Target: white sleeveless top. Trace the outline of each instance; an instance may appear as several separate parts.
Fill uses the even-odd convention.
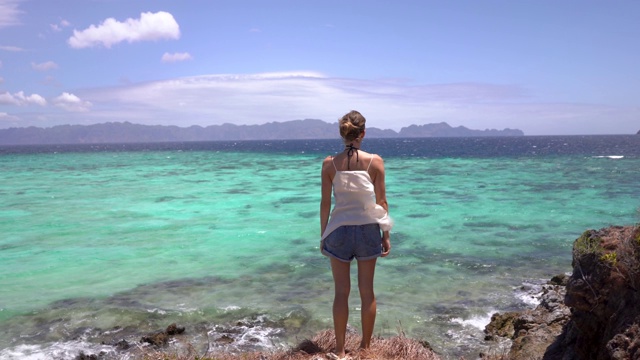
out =
[[[374,186],[367,170],[345,171],[338,171],[336,167],[336,173],[332,184],[335,203],[332,211],[325,231],[322,235],[322,240],[339,227],[345,225],[362,225],[376,223],[380,225],[381,230],[386,231],[392,230],[393,222],[386,210],[380,205],[376,204],[375,197]],[[369,167],[371,166],[372,158]]]

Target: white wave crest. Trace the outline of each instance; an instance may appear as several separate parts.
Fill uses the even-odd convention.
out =
[[[602,158],[617,159],[621,159],[625,157],[622,155],[602,155],[600,156],[593,156],[593,158]]]
[[[7,360],[39,360],[62,359],[71,359],[75,358],[82,352],[86,354],[98,354],[102,353],[106,355],[116,355],[113,346],[94,344],[82,341],[70,341],[68,342],[58,342],[46,345],[20,345],[13,347],[0,350],[0,359]]]

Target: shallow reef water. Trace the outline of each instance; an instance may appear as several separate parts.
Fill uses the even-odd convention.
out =
[[[336,140],[213,143],[144,145],[0,148],[0,289],[0,359],[72,357],[79,352],[118,351],[100,342],[162,329],[174,322],[186,327],[194,344],[206,344],[233,330],[239,337],[227,345],[247,349],[286,346],[331,326],[332,281],[328,260],[319,253],[320,162],[326,155],[342,149]],[[607,137],[538,137],[469,139],[371,139],[362,147],[385,157],[388,201],[395,224],[392,233],[393,253],[377,263],[376,279],[378,314],[375,335],[387,336],[402,333],[428,342],[446,358],[475,357],[485,345],[482,332],[492,312],[532,307],[536,287],[556,274],[571,271],[571,244],[584,230],[640,222],[640,137],[611,136]],[[350,323],[359,328],[359,305],[354,263]]]

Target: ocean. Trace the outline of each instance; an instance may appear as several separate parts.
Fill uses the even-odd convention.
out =
[[[104,353],[108,358],[125,359],[133,357],[118,341],[136,344],[143,335],[177,323],[186,333],[168,347],[178,351],[188,343],[199,351],[267,351],[293,345],[321,330],[331,328],[332,279],[328,260],[319,253],[320,168],[323,157],[343,150],[339,140],[305,140],[81,145],[0,146],[0,359],[72,359],[80,353]],[[493,313],[535,307],[537,290],[554,275],[570,272],[572,243],[584,230],[640,223],[640,136],[613,135],[609,136],[541,136],[476,138],[365,139],[363,149],[385,158],[388,203],[395,226],[391,232],[392,254],[378,261],[375,284],[378,306],[375,336],[394,336],[400,334],[428,342],[444,359],[475,359],[481,351],[491,351],[482,331]],[[359,329],[359,300],[353,263],[350,326]]]

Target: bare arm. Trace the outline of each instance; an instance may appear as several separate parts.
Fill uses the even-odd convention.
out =
[[[386,197],[385,171],[384,166],[384,162],[382,158],[377,155],[374,155],[373,162],[371,166],[373,171],[373,180],[375,196],[377,204],[382,206],[388,213],[388,205]]]
[[[321,191],[320,214],[320,219],[321,237],[324,232],[327,226],[329,218],[331,207],[332,176],[331,172],[331,157],[327,157],[323,162],[321,177]]]
[[[376,203],[384,208],[389,213],[386,195],[385,173],[384,162],[382,158],[374,154],[373,162],[371,166],[373,171],[373,180]],[[382,240],[383,251],[382,256],[383,257],[387,256],[391,250],[390,237],[390,231],[383,231]]]

